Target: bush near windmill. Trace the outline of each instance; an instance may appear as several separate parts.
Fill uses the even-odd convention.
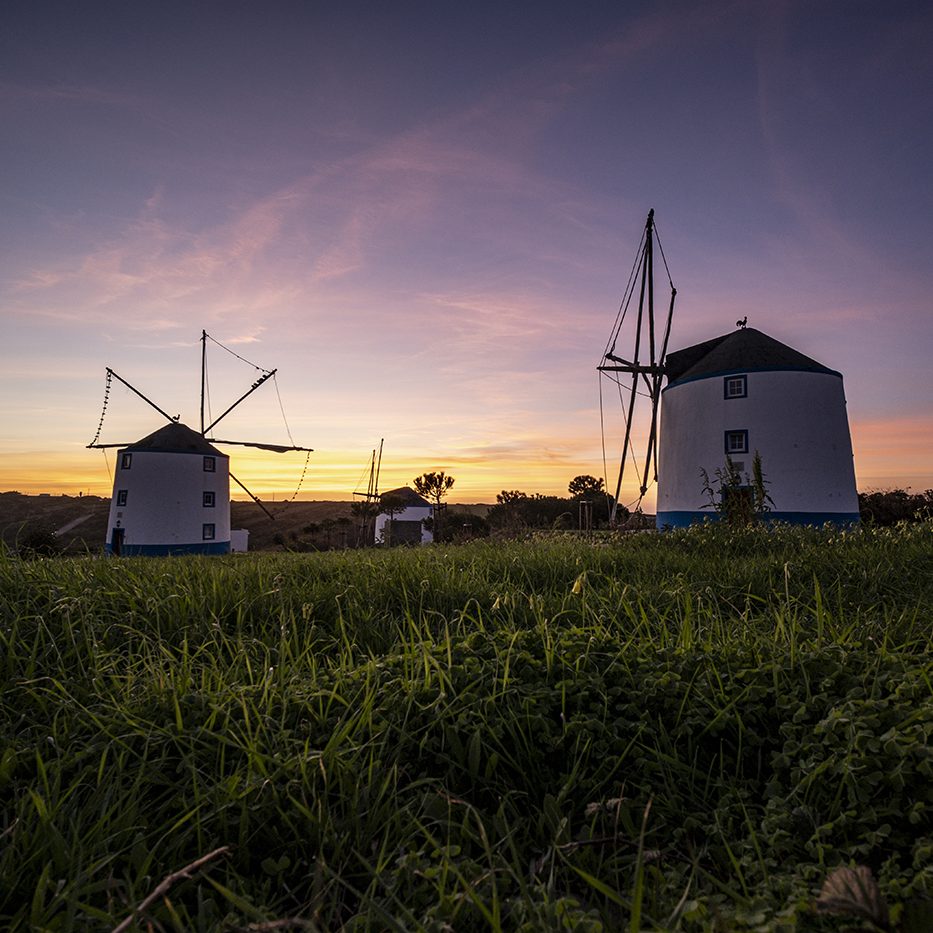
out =
[[[901,522],[912,522],[925,521],[933,518],[933,488],[918,494],[911,494],[909,489],[885,489],[860,493],[858,497],[861,519],[873,525],[892,525]]]

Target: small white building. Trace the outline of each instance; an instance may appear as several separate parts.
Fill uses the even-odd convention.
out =
[[[720,337],[666,355],[665,367],[668,383],[662,393],[657,512],[657,527],[680,527],[718,515],[705,506],[701,468],[712,477],[730,459],[741,475],[751,474],[754,455],[760,453],[768,493],[774,502],[768,519],[798,524],[821,525],[828,522],[844,525],[858,522],[859,513],[853,460],[842,375],[753,328],[742,328]]]
[[[125,555],[218,554],[230,552],[229,457],[215,448],[199,433],[180,423],[170,423],[137,442],[118,450],[108,527],[107,553]]]
[[[405,486],[387,492],[382,495],[400,499],[404,504],[403,510],[391,516],[382,512],[377,515],[374,526],[375,544],[402,545],[400,544],[417,545],[431,543],[433,539],[433,532],[425,527],[424,522],[433,516],[433,509],[430,503],[410,487]]]

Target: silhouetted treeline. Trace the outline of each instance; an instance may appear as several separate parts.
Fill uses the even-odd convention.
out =
[[[917,522],[933,517],[933,488],[918,494],[911,494],[906,489],[891,489],[858,494],[861,521],[882,526],[895,524],[902,521]]]
[[[491,507],[487,515],[487,519],[491,528],[498,531],[518,531],[522,529],[559,528],[574,529],[587,527],[587,513],[589,510],[591,527],[598,528],[608,526],[611,499],[603,493],[595,494],[587,498],[580,496],[566,498],[550,495],[535,494],[530,495],[517,490],[504,490],[497,495],[497,504]],[[621,507],[617,518],[621,521],[628,515],[628,511]]]

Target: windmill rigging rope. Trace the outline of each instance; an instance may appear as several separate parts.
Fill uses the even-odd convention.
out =
[[[207,359],[205,354],[204,363],[204,393],[208,416],[208,422],[213,423],[213,417],[210,396],[209,371]]]
[[[291,442],[292,446],[297,446],[291,433],[287,420],[276,377],[273,371],[260,366],[252,361],[248,360],[228,347],[224,345],[209,334],[205,335],[215,344],[241,361],[251,366],[264,374],[272,374],[272,378],[276,393],[286,432]]]
[[[209,334],[206,334],[207,338],[211,340],[215,344],[238,359],[263,373],[269,373],[271,371],[248,360],[221,343]]]
[[[287,420],[284,407],[278,385],[276,376],[273,374],[272,379],[286,432],[292,446],[297,446],[291,433]],[[285,500],[283,504],[288,504],[296,499],[303,485],[307,472],[310,459],[311,451],[309,450],[295,491],[289,499]]]
[[[294,493],[289,498],[282,500],[281,508],[276,511],[281,512],[283,508],[295,500],[301,489],[307,472],[312,451],[308,450],[306,456],[306,458],[301,475]]]
[[[608,476],[608,469],[606,453],[606,437],[602,378],[599,378],[599,402],[602,454],[604,475]],[[625,418],[627,411],[623,393],[623,384],[618,378],[609,376],[610,380],[615,384],[618,390],[620,407]],[[633,505],[638,509],[646,493],[642,493],[623,507],[630,511]],[[629,436],[628,449],[634,465],[636,461],[636,455],[632,438]],[[646,491],[656,482],[656,478],[646,487]],[[611,499],[607,488],[607,501]],[[636,393],[644,397],[643,393]],[[600,372],[600,376],[606,375]]]
[[[112,382],[112,373],[108,368],[106,379],[105,387],[102,410],[94,439],[90,443],[87,447],[92,447],[96,445],[100,437],[102,430],[108,406],[109,398]]]
[[[605,430],[604,411],[603,394],[601,373],[598,373],[599,393],[599,405],[602,453],[603,471],[604,481],[608,483],[608,472],[606,452],[606,443]],[[611,513],[611,497],[607,486],[606,491],[607,505]]]
[[[364,476],[371,472],[371,466],[365,466],[362,471],[354,487],[353,495],[359,494],[359,490]]]
[[[286,432],[291,442],[292,446],[297,446],[291,433],[290,430],[285,413],[284,407],[279,390],[276,376],[274,374],[272,378],[279,405],[285,427]]]
[[[603,357],[614,351],[616,343],[631,302],[637,277],[637,271],[641,263],[646,246],[646,240],[645,233],[643,233],[620,305],[611,331],[610,338],[605,347]]]
[[[657,225],[656,222],[654,226],[655,232],[655,238],[657,241],[660,252],[671,289],[674,289],[674,287],[666,259],[657,229]]]
[[[206,337],[219,347],[238,359],[265,375],[271,375],[287,435],[293,447],[297,447],[288,423],[274,370],[269,370],[247,359],[226,346],[209,334],[205,333]],[[309,466],[311,451],[309,450],[306,455],[306,459],[294,493],[288,498],[282,501],[283,506],[293,502],[301,491]],[[213,420],[210,404],[209,389],[206,362],[205,365],[205,396],[211,420]]]
[[[616,376],[611,373],[603,372],[605,373],[600,374],[622,389],[623,385],[618,376]],[[653,400],[652,394],[643,390],[636,390],[636,395],[642,398]]]

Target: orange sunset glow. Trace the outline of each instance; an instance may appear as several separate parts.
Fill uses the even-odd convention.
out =
[[[279,372],[224,423],[223,438],[314,447],[299,499],[348,499],[366,486],[371,451],[385,438],[381,488],[406,484],[427,469],[454,475],[453,502],[492,502],[502,489],[565,495],[570,478],[587,472],[614,486],[622,440],[618,412],[607,410],[604,462],[596,365],[617,310],[649,207],[653,208],[678,296],[670,347],[675,350],[729,331],[738,317],[844,375],[859,488],[933,487],[933,346],[929,107],[929,13],[924,7],[714,3],[535,5],[480,5],[418,13],[417,5],[366,9],[329,5],[125,5],[103,23],[66,7],[52,30],[38,8],[18,4],[3,31],[0,297],[2,328],[0,490],[110,496],[114,451],[88,450],[100,418],[108,366],[186,424],[198,426],[201,328],[244,359],[209,348],[209,404],[215,415],[249,388],[259,367]],[[263,499],[294,496],[306,457],[229,447],[234,472]],[[121,384],[113,384],[99,441],[132,443],[160,426],[160,416]]]

